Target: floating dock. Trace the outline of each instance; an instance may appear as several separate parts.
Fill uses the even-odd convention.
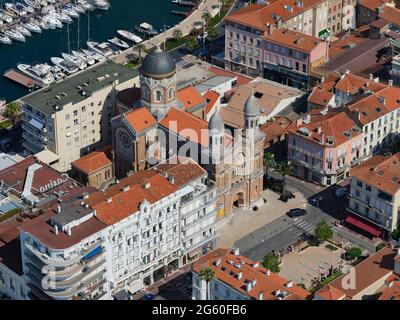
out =
[[[29,77],[14,69],[9,69],[4,73],[4,77],[5,77],[31,90],[33,90],[38,87],[41,87],[35,80]]]
[[[171,2],[179,5],[186,6],[195,6],[197,5],[199,1],[182,0],[172,0]]]

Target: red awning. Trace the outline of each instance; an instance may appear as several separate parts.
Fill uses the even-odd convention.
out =
[[[382,231],[377,227],[373,226],[370,224],[368,224],[359,218],[350,215],[346,217],[345,221],[367,232],[376,237],[378,237],[381,235]]]

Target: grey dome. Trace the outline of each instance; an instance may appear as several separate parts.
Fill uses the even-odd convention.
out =
[[[255,97],[254,96],[253,91],[250,96],[247,100],[244,107],[244,111],[245,115],[251,116],[255,116],[259,115],[260,111],[260,108],[258,107],[258,103]]]
[[[208,124],[208,127],[210,131],[217,131],[223,132],[225,128],[223,119],[221,117],[218,111],[215,111],[210,120]]]
[[[176,65],[172,57],[169,53],[165,52],[158,47],[156,50],[148,54],[143,61],[141,68],[142,75],[152,78],[159,79],[168,78],[175,74],[176,69]]]

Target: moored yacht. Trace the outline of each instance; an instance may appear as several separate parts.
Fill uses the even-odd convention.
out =
[[[106,42],[100,43],[88,41],[87,44],[90,49],[106,57],[108,57],[112,55],[113,53],[113,51],[111,50]]]
[[[4,34],[10,38],[10,39],[22,42],[25,42],[26,40],[25,36],[19,32],[15,30],[10,29],[5,31],[4,30]]]
[[[92,50],[82,49],[82,52],[87,55],[87,56],[92,58],[99,62],[105,61],[106,60],[105,56],[102,55]]]
[[[79,69],[83,70],[87,68],[87,63],[83,60],[73,55],[65,53],[62,53],[62,56],[65,60],[70,62],[78,66],[79,68]]]
[[[80,59],[86,61],[88,65],[92,65],[96,62],[94,58],[83,53],[84,52],[76,51],[72,50],[71,52],[75,57],[80,58]]]
[[[43,32],[42,31],[40,27],[39,25],[38,27],[38,25],[34,23],[28,22],[29,23],[25,23],[24,26],[27,29],[32,32],[39,33]]]
[[[25,64],[18,64],[17,67],[20,71],[39,82],[40,86],[47,86],[53,82],[54,82],[54,78],[51,72],[51,66],[46,64],[37,64],[33,65]]]
[[[129,48],[129,45],[127,43],[116,37],[115,37],[111,39],[108,39],[108,43],[109,41],[110,43],[115,45],[123,49],[125,49]]]
[[[0,43],[5,44],[12,44],[12,41],[9,36],[4,35],[0,34]]]
[[[139,43],[143,41],[144,40],[140,37],[136,35],[131,32],[124,30],[118,30],[117,33],[122,37],[126,39],[135,43]]]
[[[51,60],[52,63],[57,66],[63,71],[68,74],[73,74],[79,71],[79,67],[74,64],[61,58],[57,57],[52,57]]]
[[[15,30],[19,32],[25,36],[31,37],[32,35],[30,31],[28,29],[21,25],[16,25],[14,26]]]

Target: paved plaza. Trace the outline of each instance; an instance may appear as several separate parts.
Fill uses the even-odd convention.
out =
[[[281,270],[280,275],[287,279],[293,280],[296,283],[302,283],[309,289],[312,285],[312,280],[315,278],[320,278],[321,274],[327,274],[331,266],[336,267],[345,265],[340,256],[344,253],[343,249],[339,248],[335,252],[325,248],[325,244],[318,247],[311,246],[305,249],[300,253],[294,252],[287,254],[282,257]]]

